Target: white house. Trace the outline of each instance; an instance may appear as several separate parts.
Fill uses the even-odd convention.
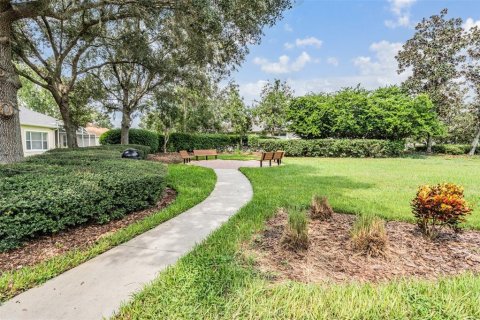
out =
[[[39,154],[51,149],[65,147],[67,146],[66,139],[66,134],[62,126],[62,122],[57,119],[29,109],[21,106],[20,105],[19,112],[23,148],[25,156]],[[86,128],[80,128],[77,132],[77,142],[80,147],[94,146],[99,145],[99,138],[93,131],[89,132],[88,127]]]

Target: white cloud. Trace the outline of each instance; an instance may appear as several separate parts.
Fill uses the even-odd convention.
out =
[[[312,46],[319,48],[322,46],[322,41],[314,37],[307,37],[309,38],[300,39],[296,39],[295,43],[297,47]]]
[[[293,32],[293,28],[287,23],[285,23],[284,26],[284,30],[287,32]]]
[[[273,74],[284,74],[299,71],[303,69],[307,63],[311,62],[312,58],[304,50],[292,63],[289,56],[285,55],[280,56],[277,62],[272,62],[268,59],[262,58],[257,57],[253,60],[254,64],[260,65],[262,71]]]
[[[339,61],[338,58],[334,57],[331,57],[327,58],[327,63],[336,67],[339,65]]]
[[[283,45],[287,49],[291,49],[295,47],[301,47],[312,46],[318,48],[322,47],[323,42],[315,37],[308,37],[303,39],[297,38],[294,43],[292,43],[288,42]]]
[[[395,20],[386,20],[385,25],[390,28],[403,27],[412,27],[410,7],[418,0],[387,0],[390,4],[390,10],[393,14],[395,16]]]
[[[359,56],[351,61],[355,69],[350,75],[340,76],[324,76],[317,78],[304,79],[284,78],[294,91],[297,96],[306,94],[312,92],[333,92],[345,87],[352,87],[359,84],[366,89],[373,89],[389,85],[400,84],[410,75],[410,70],[399,75],[397,73],[397,63],[395,56],[402,47],[402,43],[393,43],[386,41],[380,41],[370,45],[370,50],[373,54],[366,56]],[[261,89],[266,82],[264,79],[256,82],[240,84],[240,88],[241,92],[247,102],[251,102],[259,98]]]
[[[385,40],[371,44],[370,49],[374,54],[374,58],[370,57],[360,56],[354,59],[353,63],[359,70],[361,75],[376,76],[382,76],[389,75],[396,73],[397,67],[397,61],[395,57],[396,55],[402,47],[402,43],[391,43]]]
[[[247,103],[252,103],[254,100],[259,98],[262,90],[263,88],[268,82],[267,80],[257,80],[259,81],[248,83],[240,83],[239,86],[239,90],[241,95]]]
[[[469,30],[475,27],[478,27],[480,30],[480,20],[475,21],[474,19],[470,18],[469,18],[464,22],[463,27],[465,30]]]

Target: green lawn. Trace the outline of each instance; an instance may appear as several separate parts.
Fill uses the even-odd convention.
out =
[[[27,267],[11,272],[0,273],[0,302],[6,300],[19,293],[42,283],[106,251],[111,248],[129,240],[138,235],[183,212],[197,204],[203,200],[210,194],[214,187],[216,182],[216,177],[213,170],[199,167],[179,165],[169,165],[168,170],[168,174],[166,179],[167,185],[173,188],[177,191],[177,197],[171,205],[164,209],[139,221],[102,238],[92,246],[82,250],[71,251],[63,255],[57,256],[35,266]]]
[[[467,197],[477,208],[468,222],[469,227],[480,228],[478,204],[480,192],[480,159],[434,157],[425,159],[285,159],[285,166],[278,168],[248,168],[242,169],[254,185],[254,197],[252,201],[191,253],[160,275],[158,279],[134,297],[133,301],[123,307],[117,317],[123,319],[371,319],[480,319],[480,277],[467,274],[435,281],[429,281],[408,279],[376,285],[355,283],[342,285],[330,284],[306,285],[292,282],[273,284],[255,268],[254,258],[242,255],[241,244],[250,241],[254,233],[263,229],[265,220],[272,216],[278,206],[307,206],[313,193],[326,194],[336,210],[351,213],[372,212],[391,219],[410,219],[409,202],[419,184],[447,181],[459,183],[465,186]]]
[[[254,160],[259,159],[259,156],[253,154],[235,153],[227,154],[229,153],[222,153],[218,155],[218,159],[227,160]]]
[[[351,213],[373,213],[387,219],[412,221],[410,202],[413,198],[419,185],[446,182],[452,182],[464,186],[466,197],[475,210],[468,220],[467,226],[480,230],[480,158],[463,158],[429,157],[431,158],[361,159],[342,158],[334,159],[322,159],[300,158],[286,160],[287,166],[282,167],[277,171],[244,170],[254,183],[263,179],[268,179],[272,195],[277,195],[275,201],[276,205],[285,206],[292,204],[299,206],[308,205],[313,193],[327,196],[332,205],[338,212]]]

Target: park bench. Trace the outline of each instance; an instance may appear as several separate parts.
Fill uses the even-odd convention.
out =
[[[263,161],[269,161],[269,165],[271,166],[271,163],[274,157],[274,152],[262,152],[261,154],[261,158],[259,159],[260,163],[260,167],[263,167]]]
[[[276,165],[280,165],[285,153],[284,151],[277,151],[275,152],[262,152],[261,154],[261,158],[259,159],[260,163],[260,167],[263,167],[263,161],[269,161],[269,166],[271,166],[272,162],[272,160],[278,164]]]
[[[193,156],[190,156],[188,152],[184,150],[180,150],[182,151],[179,151],[179,153],[182,159],[184,164],[190,162],[192,157]]]
[[[212,149],[208,150],[194,150],[194,155],[198,161],[198,157],[202,157],[205,156],[205,159],[208,160],[208,156],[215,156],[215,159],[217,159],[218,155],[217,151],[215,149]]]
[[[274,154],[273,160],[275,161],[273,162],[277,162],[277,165],[280,165],[284,156],[285,152],[283,151],[277,150]]]

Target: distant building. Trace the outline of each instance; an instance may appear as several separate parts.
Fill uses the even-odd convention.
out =
[[[60,120],[29,109],[21,106],[19,110],[23,150],[26,156],[40,154],[50,149],[66,147],[67,145],[66,133],[63,128],[63,124]],[[77,142],[80,147],[95,146],[99,145],[99,135],[109,129],[99,128],[91,125],[84,128],[79,128],[77,132]]]
[[[261,135],[271,136],[271,134],[267,133],[264,128],[261,124],[254,123],[251,128],[250,133]],[[286,132],[279,133],[278,135],[271,137],[282,139],[299,139],[299,138],[295,133],[286,131]]]

